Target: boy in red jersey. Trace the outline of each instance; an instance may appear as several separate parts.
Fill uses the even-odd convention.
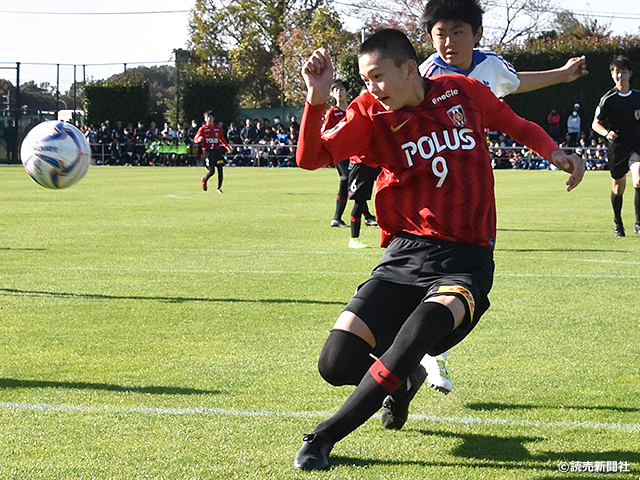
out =
[[[225,139],[221,128],[215,122],[215,118],[210,110],[204,113],[205,124],[200,127],[194,138],[194,143],[202,143],[203,152],[208,172],[201,180],[202,190],[207,191],[207,183],[210,177],[214,175],[217,168],[218,176],[218,182],[217,193],[223,194],[221,187],[223,180],[224,152],[223,147],[228,152],[232,151]]]
[[[327,111],[323,123],[322,130],[328,130],[332,128],[344,118],[346,107],[348,106],[347,93],[347,83],[337,78],[332,84],[330,93],[336,104]],[[348,227],[342,219],[342,216],[346,207],[348,196],[349,164],[349,159],[344,159],[335,165],[337,171],[339,175],[339,188],[336,200],[336,207],[334,216],[330,223],[330,227],[340,227],[344,228]]]
[[[496,221],[493,176],[484,128],[500,130],[535,150],[569,175],[568,191],[580,184],[585,168],[584,160],[565,154],[539,126],[520,117],[475,79],[450,75],[426,79],[420,77],[415,51],[404,34],[400,31],[389,29],[377,32],[361,45],[358,56],[360,73],[369,91],[350,104],[344,121],[320,135],[322,115],[334,72],[325,49],[316,50],[301,71],[308,88],[296,159],[300,168],[313,169],[332,164],[348,156],[361,155],[368,165],[383,167],[377,183],[376,204],[377,219],[382,231],[382,246],[388,248],[369,279],[361,285],[338,319],[321,352],[318,364],[322,377],[333,385],[358,385],[338,411],[305,436],[293,467],[305,470],[329,469],[329,455],[334,445],[377,412],[388,395],[397,405],[396,412],[408,412],[408,404],[424,379],[424,369],[417,368],[425,353],[438,354],[458,344],[472,329],[489,306],[488,294],[493,280]]]

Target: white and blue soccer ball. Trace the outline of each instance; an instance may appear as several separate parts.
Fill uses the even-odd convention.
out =
[[[23,166],[31,178],[43,187],[54,189],[61,189],[69,187],[79,181],[85,174],[90,164],[91,158],[91,151],[89,143],[81,131],[72,125],[61,121],[46,121],[37,125],[29,131],[21,146],[21,155]]]

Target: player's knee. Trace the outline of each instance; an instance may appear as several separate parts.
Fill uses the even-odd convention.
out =
[[[357,385],[374,361],[369,355],[372,349],[368,343],[353,333],[337,329],[331,331],[328,338],[323,347],[318,362],[318,367],[320,374],[326,382],[334,386],[351,385]]]

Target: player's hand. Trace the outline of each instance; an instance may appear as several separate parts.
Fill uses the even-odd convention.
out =
[[[609,130],[605,138],[610,141],[611,141],[615,140],[618,136],[616,132],[611,130]]]
[[[586,168],[586,161],[575,154],[566,155],[562,150],[555,150],[552,154],[551,159],[553,164],[560,169],[571,174],[565,185],[568,185],[567,191],[571,191],[573,189],[582,181]]]
[[[328,99],[333,78],[333,67],[329,56],[323,47],[314,51],[302,68],[301,72],[308,90],[307,97],[307,101],[312,105],[317,105],[325,103]]]
[[[564,70],[566,78],[566,82],[568,83],[588,74],[586,62],[586,58],[583,54],[583,56],[570,58],[567,62],[562,68]]]

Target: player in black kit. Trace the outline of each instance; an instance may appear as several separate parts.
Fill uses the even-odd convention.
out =
[[[634,203],[636,216],[634,229],[634,233],[640,235],[640,90],[630,88],[630,79],[632,75],[632,62],[625,56],[616,56],[610,64],[611,77],[616,85],[601,98],[592,125],[593,131],[609,140],[608,158],[612,180],[611,201],[614,213],[614,233],[616,237],[625,237],[625,232],[621,216],[623,197],[626,185],[626,173],[631,170],[633,184],[635,191]]]

